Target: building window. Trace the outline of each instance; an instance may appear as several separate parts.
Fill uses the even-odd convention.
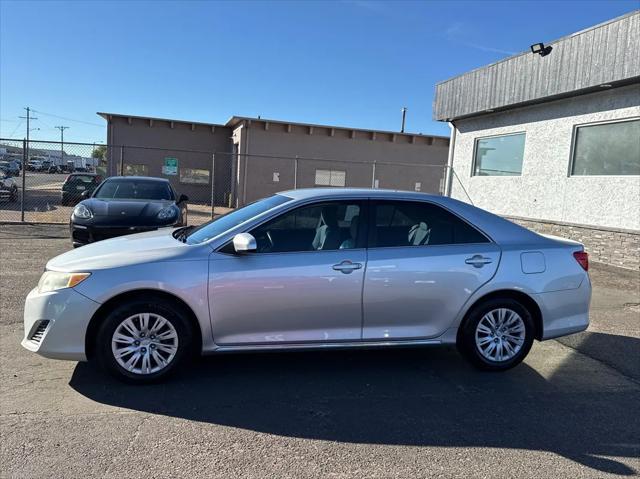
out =
[[[130,164],[124,163],[124,171],[123,176],[148,176],[148,165],[140,164]]]
[[[316,170],[315,175],[315,186],[321,186],[344,187],[346,183],[346,172],[339,170]]]
[[[206,169],[186,168],[179,168],[180,178],[180,183],[193,184],[209,184],[210,176],[210,170]]]
[[[640,175],[640,119],[576,127],[571,175]]]
[[[520,176],[522,172],[522,166],[524,154],[525,137],[524,133],[514,134],[477,139],[475,146],[473,176]]]

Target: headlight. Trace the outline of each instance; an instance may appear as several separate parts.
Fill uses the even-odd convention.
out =
[[[45,271],[40,280],[38,286],[38,292],[43,293],[61,289],[73,287],[83,281],[90,276],[90,273],[66,273],[51,271]]]
[[[82,204],[78,204],[74,209],[73,211],[73,215],[78,218],[87,219],[92,217],[93,215],[90,209],[86,207],[86,206]]]
[[[160,220],[166,220],[174,218],[177,214],[177,212],[175,208],[171,206],[162,209],[158,212],[157,217]]]

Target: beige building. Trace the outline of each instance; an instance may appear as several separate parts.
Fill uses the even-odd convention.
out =
[[[232,117],[223,125],[105,113],[98,113],[108,121],[109,174],[142,174],[169,178],[178,192],[187,194],[193,202],[210,203],[212,196],[217,204],[237,206],[285,189],[320,186],[389,188],[438,193],[443,191],[449,141],[447,137],[385,131],[379,131],[241,117]]]
[[[640,271],[640,66],[640,9],[630,13],[546,44],[547,53],[542,55],[528,51],[436,84],[434,119],[448,122],[452,128],[450,159],[451,169],[457,175],[449,181],[450,196],[515,220],[532,229],[574,239],[584,243],[593,260]]]

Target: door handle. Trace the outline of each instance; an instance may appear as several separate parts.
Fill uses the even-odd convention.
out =
[[[340,263],[333,265],[332,268],[337,271],[340,271],[345,274],[349,274],[355,270],[362,268],[362,263],[354,263],[349,260],[345,260]]]
[[[477,268],[482,268],[485,264],[489,264],[493,262],[491,258],[484,257],[481,255],[475,255],[465,260],[465,263],[473,266]]]

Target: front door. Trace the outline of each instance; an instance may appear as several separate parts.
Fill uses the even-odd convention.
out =
[[[416,338],[430,338],[439,336],[449,327],[469,297],[481,286],[492,278],[497,268],[501,250],[481,233],[461,219],[437,205],[425,202],[395,201],[372,202],[372,219],[370,228],[368,258],[363,299],[364,317],[363,336],[364,340]]]
[[[324,342],[359,340],[361,336],[362,318],[362,287],[366,260],[365,239],[362,233],[365,224],[359,220],[362,204],[358,201],[334,201],[303,206],[285,213],[249,232],[256,238],[258,248],[255,253],[236,255],[227,247],[211,256],[209,295],[215,343],[219,345],[231,345]]]

